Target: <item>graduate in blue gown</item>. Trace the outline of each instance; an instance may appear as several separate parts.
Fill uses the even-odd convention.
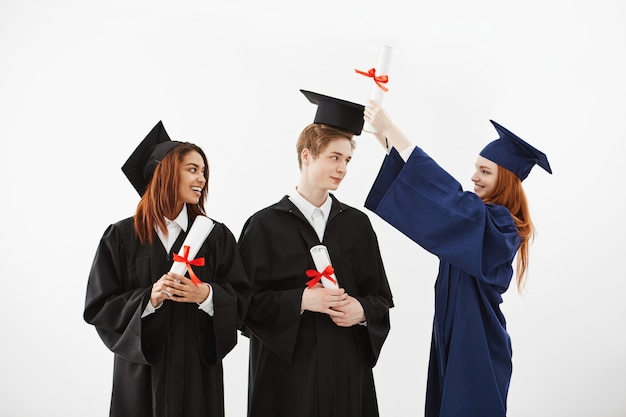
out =
[[[521,183],[535,164],[552,173],[546,156],[505,128],[492,121],[500,137],[489,143],[480,153],[476,161],[476,171],[472,178],[475,192],[463,191],[459,183],[420,148],[413,145],[376,101],[370,101],[364,110],[364,119],[378,132],[374,135],[388,152],[364,205],[440,260],[438,276],[435,285],[435,307],[425,411],[425,417],[500,417],[506,415],[508,390],[512,371],[512,347],[501,307],[502,295],[509,287],[515,268],[518,290],[522,290],[528,259],[528,252],[534,229]]]

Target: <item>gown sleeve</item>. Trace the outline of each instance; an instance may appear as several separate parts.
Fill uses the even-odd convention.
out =
[[[495,286],[508,286],[508,282],[498,282],[498,278],[505,277],[501,272],[502,268],[509,268],[519,245],[519,235],[511,214],[505,206],[485,204],[475,193],[462,191],[460,184],[421,149],[417,146],[405,164],[395,148],[386,156],[378,175],[366,200],[365,206],[428,251],[475,277]]]
[[[369,346],[371,354],[367,361],[371,367],[375,366],[382,350],[383,345],[390,331],[390,323],[389,310],[394,307],[393,298],[384,267],[382,258],[379,248],[377,237],[368,219],[365,215],[362,230],[363,235],[359,239],[363,245],[359,251],[350,254],[352,268],[356,268],[353,272],[354,280],[358,282],[358,288],[347,288],[348,293],[354,296],[361,304],[365,312],[366,326],[357,325],[357,330],[361,330],[367,335],[366,342]]]
[[[222,359],[237,344],[237,330],[243,330],[243,319],[246,313],[250,295],[250,284],[238,251],[236,239],[230,230],[226,226],[221,225],[219,235],[213,251],[216,264],[214,277],[210,283],[214,292],[214,311],[213,320],[215,336],[217,343],[217,358]]]
[[[245,333],[251,332],[271,351],[286,362],[291,363],[296,344],[300,322],[300,311],[302,295],[305,286],[294,288],[292,282],[294,269],[277,272],[273,270],[271,259],[275,260],[286,252],[277,250],[272,246],[279,238],[271,233],[275,231],[268,223],[260,222],[257,217],[253,215],[244,225],[239,242],[239,248],[246,271],[252,283],[252,295],[245,323]],[[293,259],[293,264],[303,264],[302,260]]]
[[[123,282],[127,269],[126,264],[127,260],[119,230],[115,225],[110,225],[101,239],[92,264],[87,287],[84,315],[84,320],[88,323],[94,325],[105,345],[113,352],[132,362],[144,364],[149,363],[141,347],[141,315],[149,299],[151,291],[151,286],[128,289],[128,285]]]

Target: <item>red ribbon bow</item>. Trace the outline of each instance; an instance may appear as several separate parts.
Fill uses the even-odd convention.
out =
[[[204,258],[198,258],[191,260],[188,259],[189,252],[190,248],[187,244],[183,248],[183,257],[175,253],[173,255],[173,260],[179,262],[185,263],[188,272],[192,281],[196,286],[202,282],[195,274],[192,270],[191,265],[198,266],[204,266],[205,262]]]
[[[355,69],[356,72],[362,75],[373,78],[377,86],[381,88],[384,92],[388,92],[388,88],[382,85],[381,83],[387,83],[388,81],[388,77],[389,76],[385,75],[376,76],[376,72],[375,68],[371,68],[368,72],[365,72]]]
[[[321,272],[314,270],[310,269],[306,271],[306,275],[312,279],[306,282],[308,288],[312,288],[317,282],[321,281],[322,277],[325,277],[335,284],[337,283],[335,279],[331,276],[334,272],[334,268],[330,264]]]

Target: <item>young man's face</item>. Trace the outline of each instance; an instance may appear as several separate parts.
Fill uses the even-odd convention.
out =
[[[339,137],[330,141],[329,143],[315,159],[311,158],[308,165],[309,179],[315,187],[328,190],[336,190],[347,173],[347,166],[351,159],[352,155],[352,146],[350,140],[343,137]]]

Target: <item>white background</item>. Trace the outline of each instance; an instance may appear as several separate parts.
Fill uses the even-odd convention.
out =
[[[0,416],[108,416],[113,356],[82,318],[86,281],[98,241],[108,224],[132,215],[139,198],[119,169],[130,153],[159,119],[173,139],[194,141],[206,150],[211,167],[208,215],[227,224],[237,237],[247,217],[290,191],[299,177],[294,143],[302,128],[313,120],[315,109],[298,90],[302,88],[364,104],[371,91],[371,80],[354,72],[376,66],[380,44],[394,47],[384,104],[406,134],[470,189],[475,156],[484,145],[498,136],[488,120],[495,120],[548,154],[554,176],[536,167],[524,183],[538,235],[531,250],[529,281],[522,295],[512,285],[503,304],[513,342],[514,369],[509,398],[509,416],[617,417],[626,415],[626,375],[624,237],[624,120],[626,108],[626,7],[622,1],[533,0],[516,2],[498,0],[422,2],[398,1],[184,1],[2,0],[0,4],[0,113],[2,201],[0,335]],[[362,207],[384,153],[369,133],[359,136],[349,174],[336,194],[342,201],[368,212],[376,230],[397,306],[391,311],[392,329],[375,371],[381,416],[422,416],[431,326],[436,259]],[[232,417],[245,416],[248,343],[244,337],[225,361],[226,413]]]

